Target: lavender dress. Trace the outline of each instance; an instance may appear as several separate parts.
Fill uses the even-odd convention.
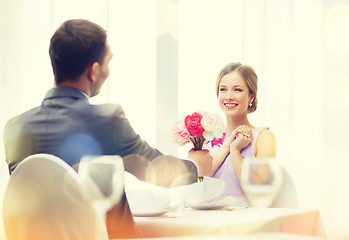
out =
[[[251,206],[247,200],[236,175],[231,156],[229,153],[226,158],[218,168],[214,174],[213,178],[224,180],[226,184],[225,189],[219,199],[221,199],[227,196],[233,196],[237,198],[237,202],[236,202],[235,206]],[[262,130],[269,129],[264,127],[260,127],[252,130],[252,142],[245,148],[241,150],[241,154],[243,158],[248,157],[255,157],[255,145],[259,135]],[[216,146],[212,148],[207,147],[210,151],[212,156],[220,148]]]

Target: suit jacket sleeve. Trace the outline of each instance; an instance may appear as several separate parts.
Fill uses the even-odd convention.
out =
[[[164,155],[158,150],[152,147],[137,134],[134,131],[125,115],[123,110],[119,104],[117,110],[114,115],[113,125],[116,132],[113,135],[113,140],[116,144],[119,153],[124,159],[125,170],[138,177],[140,180],[149,181],[149,179],[146,179],[146,174],[144,170],[149,164],[149,162],[152,162],[152,168],[155,172],[153,173],[158,176],[163,176],[166,174],[166,170],[169,171],[167,175],[169,178],[172,174],[173,178],[185,175],[187,179],[174,184],[179,185],[189,184],[197,181],[197,169],[195,164],[189,160],[185,160],[170,156]],[[158,185],[169,186],[173,186],[173,181],[169,180],[154,183]],[[168,184],[164,183],[168,181]]]

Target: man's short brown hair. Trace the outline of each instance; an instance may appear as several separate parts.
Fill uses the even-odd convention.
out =
[[[106,51],[106,31],[100,26],[87,20],[79,19],[73,19],[65,22],[59,27],[51,38],[49,52],[56,84],[62,83],[68,79],[74,81],[86,70],[86,68],[95,62],[102,64]]]

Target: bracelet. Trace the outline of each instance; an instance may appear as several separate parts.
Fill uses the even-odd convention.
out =
[[[199,176],[198,179],[199,182],[203,182],[204,178],[203,176]]]

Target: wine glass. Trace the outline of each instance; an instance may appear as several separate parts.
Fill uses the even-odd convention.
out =
[[[124,168],[123,161],[121,157],[116,155],[90,156],[83,156],[79,165],[79,169],[78,173],[82,181],[84,190],[92,205],[95,209],[97,214],[99,214],[105,222],[105,216],[106,212],[119,202],[122,196],[124,189]]]
[[[276,160],[275,158],[261,157],[252,157],[243,159],[241,169],[241,186],[244,191],[247,198],[252,206],[260,208],[270,207],[278,193],[281,187],[283,180],[283,170],[280,164]]]

